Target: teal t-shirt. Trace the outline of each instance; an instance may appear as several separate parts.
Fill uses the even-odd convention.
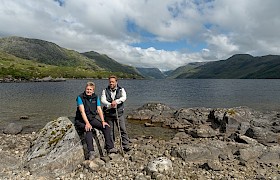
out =
[[[82,99],[81,99],[79,95],[77,98],[77,106],[84,104],[83,103]],[[98,96],[97,99],[97,106],[101,106],[100,100]],[[91,99],[90,100],[91,102]]]

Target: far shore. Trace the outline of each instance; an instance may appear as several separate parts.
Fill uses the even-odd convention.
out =
[[[50,76],[42,78],[25,79],[19,78],[14,78],[10,76],[4,78],[0,78],[0,83],[20,83],[37,82],[64,82],[68,80],[91,80],[102,79],[106,80],[108,78],[89,78],[91,77],[85,78],[65,78],[61,77],[57,78],[53,78]],[[137,78],[118,78],[120,79],[124,79],[133,80]]]

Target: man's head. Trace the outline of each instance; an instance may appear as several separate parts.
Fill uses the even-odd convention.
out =
[[[117,86],[117,80],[118,80],[116,76],[113,75],[108,78],[109,82],[109,85],[111,89],[115,89]]]
[[[86,95],[87,95],[91,96],[94,92],[95,87],[95,83],[93,82],[87,82],[85,89],[85,91]]]

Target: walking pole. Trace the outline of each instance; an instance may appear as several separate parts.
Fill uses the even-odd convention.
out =
[[[120,151],[122,156],[124,157],[124,153],[122,143],[122,139],[121,135],[120,126],[118,114],[117,107],[116,109],[116,113],[117,123],[118,129],[120,140],[120,146],[121,150]]]

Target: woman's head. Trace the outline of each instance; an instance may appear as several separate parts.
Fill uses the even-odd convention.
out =
[[[95,88],[95,83],[93,82],[87,82],[85,89],[85,91],[86,95],[87,95],[91,96],[94,92]]]

